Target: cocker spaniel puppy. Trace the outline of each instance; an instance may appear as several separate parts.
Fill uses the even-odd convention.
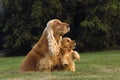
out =
[[[45,28],[41,37],[38,41],[30,51],[25,58],[22,63],[20,67],[20,71],[43,71],[48,70],[46,71],[51,71],[51,69],[54,64],[54,60],[51,60],[55,58],[53,57],[59,55],[60,48],[61,44],[62,36],[68,32],[69,32],[70,28],[69,29],[69,24],[62,22],[61,21],[57,19],[52,19],[54,20],[50,20],[47,24],[47,27]]]
[[[75,41],[74,41],[67,37],[66,37],[62,39],[61,44],[61,61],[62,69],[65,70],[71,71],[75,71],[75,68],[74,59],[79,60],[80,60],[80,56],[77,51],[72,50],[74,49],[76,45]]]
[[[67,37],[66,37],[62,39],[61,46],[61,52],[62,56],[61,60],[62,66],[64,70],[73,71],[75,71],[75,65],[73,61],[74,59],[79,60],[80,60],[80,56],[77,51],[73,51],[73,49],[74,49],[76,45],[75,41],[74,41]]]

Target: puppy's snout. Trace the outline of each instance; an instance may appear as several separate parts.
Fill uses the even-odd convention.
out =
[[[76,44],[76,43],[73,39],[71,42],[70,48],[73,49],[75,48]]]

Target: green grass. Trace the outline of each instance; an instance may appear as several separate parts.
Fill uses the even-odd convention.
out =
[[[0,58],[0,80],[120,80],[120,51],[118,50],[114,51],[108,51],[98,52],[82,53],[80,54],[81,58],[81,60],[79,61],[75,61],[76,68],[76,72],[69,72],[65,71],[57,72],[35,72],[23,73],[19,72],[19,66],[24,57],[14,57],[4,58]]]

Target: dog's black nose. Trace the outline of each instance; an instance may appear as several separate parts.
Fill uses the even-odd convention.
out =
[[[68,66],[68,64],[63,64],[64,67]]]

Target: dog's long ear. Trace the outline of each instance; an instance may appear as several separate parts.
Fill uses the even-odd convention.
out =
[[[48,43],[48,48],[49,52],[51,55],[55,55],[59,53],[59,47],[61,42],[59,43],[57,43],[57,42],[53,34],[54,34],[54,31],[48,23],[46,29]]]
[[[77,51],[73,51],[72,54],[73,59],[80,60],[80,56],[78,52]]]

